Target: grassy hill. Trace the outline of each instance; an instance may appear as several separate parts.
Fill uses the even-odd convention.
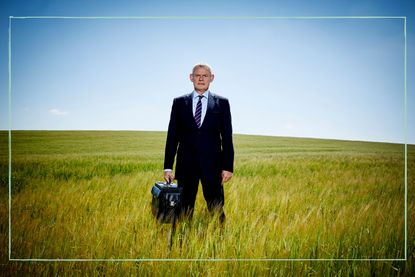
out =
[[[172,249],[168,247],[170,230],[169,225],[160,225],[152,218],[150,206],[150,188],[155,181],[162,179],[165,132],[90,131],[13,131],[12,136],[12,225],[12,258],[67,259],[203,259],[203,261],[101,262],[43,262],[36,264],[25,262],[8,262],[8,159],[7,132],[0,132],[1,227],[0,232],[1,259],[6,274],[21,273],[70,275],[74,272],[111,275],[140,274],[180,275],[199,274],[208,275],[241,274],[245,275],[352,274],[360,275],[381,274],[413,274],[414,268],[414,189],[415,147],[409,145],[408,166],[408,261],[334,261],[330,259],[398,259],[404,257],[404,145],[398,144],[241,135],[234,135],[235,153],[235,170],[233,180],[225,185],[225,209],[227,220],[224,231],[220,232],[214,218],[209,218],[200,188],[192,227],[180,223]],[[330,261],[233,261],[227,260],[208,262],[209,259],[326,259]]]

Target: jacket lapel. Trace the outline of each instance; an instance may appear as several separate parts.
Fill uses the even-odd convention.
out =
[[[215,106],[216,100],[216,99],[215,95],[211,92],[209,92],[209,95],[208,100],[206,113],[203,121],[201,127],[202,128],[210,123],[209,122],[211,116],[210,115]]]
[[[191,93],[187,95],[185,99],[185,107],[187,116],[191,122],[191,125],[195,128],[197,129],[198,128],[195,121],[193,114],[193,101],[192,97],[193,93]]]

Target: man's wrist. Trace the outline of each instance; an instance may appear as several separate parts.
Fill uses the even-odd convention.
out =
[[[172,169],[164,169],[164,172],[172,172]]]

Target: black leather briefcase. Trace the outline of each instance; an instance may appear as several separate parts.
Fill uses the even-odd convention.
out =
[[[174,183],[156,182],[151,190],[152,198],[152,212],[158,221],[162,223],[174,223],[176,219],[179,214],[181,206],[181,202],[182,188],[180,188]]]

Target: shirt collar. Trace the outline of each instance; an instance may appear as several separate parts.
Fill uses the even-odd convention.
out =
[[[198,97],[200,95],[194,90],[192,93],[192,98],[194,99]],[[209,95],[209,90],[205,91],[202,95],[208,99]]]

